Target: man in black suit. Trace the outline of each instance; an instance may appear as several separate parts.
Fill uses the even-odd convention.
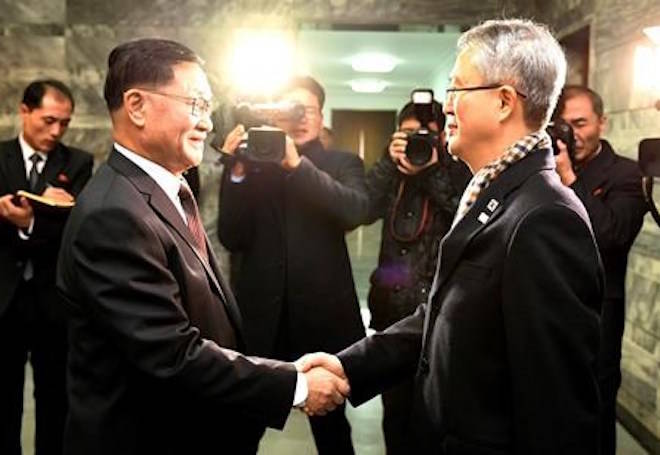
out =
[[[342,403],[345,383],[319,368],[311,374],[297,373],[294,364],[242,356],[238,351],[244,346],[240,315],[231,292],[220,273],[201,222],[194,197],[181,174],[201,161],[206,135],[211,131],[210,108],[211,89],[198,56],[179,43],[157,39],[144,39],[120,45],[110,53],[104,94],[113,124],[114,149],[79,198],[65,230],[58,266],[57,286],[65,300],[69,318],[70,347],[68,369],[70,409],[63,442],[68,455],[256,453],[258,440],[254,430],[266,425],[281,428],[293,404],[319,410]]]
[[[304,353],[321,350],[334,352],[342,349],[364,336],[365,332],[361,318],[344,234],[366,220],[368,209],[363,163],[356,154],[324,149],[318,137],[323,124],[322,110],[325,98],[324,90],[317,81],[309,77],[295,78],[283,92],[282,101],[304,105],[305,115],[298,121],[277,121],[278,125],[288,134],[285,159],[280,163],[255,164],[237,161],[224,176],[220,199],[218,232],[221,242],[233,253],[241,253],[241,262],[237,282],[237,299],[245,323],[247,347],[250,353],[288,360],[296,359]],[[342,407],[324,417],[311,417],[310,422],[319,454],[353,454],[349,425]],[[228,136],[222,149],[233,155],[243,134],[243,128],[240,124]]]
[[[557,114],[573,128],[576,143],[573,157],[569,156],[564,144],[559,145],[562,152],[557,155],[557,171],[563,183],[572,189],[584,205],[589,214],[605,270],[606,286],[601,315],[601,336],[599,360],[599,380],[602,410],[601,419],[602,455],[614,455],[616,451],[616,397],[621,381],[621,346],[625,320],[625,278],[629,251],[642,225],[647,206],[643,198],[640,171],[636,162],[615,154],[608,141],[601,139],[607,123],[603,108],[602,98],[594,91],[586,87],[571,85],[564,88],[558,104]]]
[[[474,175],[462,197],[451,229],[441,242],[438,267],[429,300],[411,316],[333,356],[318,354],[301,359],[302,366],[323,365],[349,378],[352,402],[358,404],[406,378],[416,375],[414,423],[418,448],[410,453],[531,455],[536,454],[597,455],[599,442],[598,397],[596,367],[599,333],[598,317],[603,291],[603,273],[587,213],[575,194],[562,185],[556,172],[550,141],[544,130],[565,78],[566,64],[562,49],[546,28],[525,20],[487,21],[462,35],[458,43],[458,55],[451,77],[445,104],[450,152],[467,163]]]
[[[92,175],[93,157],[88,153],[59,143],[67,129],[74,109],[74,100],[69,88],[58,80],[41,80],[30,83],[25,89],[19,111],[23,129],[16,139],[0,143],[0,206],[0,354],[4,366],[0,375],[0,454],[21,454],[21,430],[25,365],[29,354],[33,372],[36,406],[35,451],[37,455],[62,453],[62,436],[67,409],[65,380],[66,356],[66,326],[57,311],[55,292],[55,269],[62,232],[68,216],[67,210],[38,210],[25,197],[15,198],[16,191],[22,190],[65,202],[73,201]]]

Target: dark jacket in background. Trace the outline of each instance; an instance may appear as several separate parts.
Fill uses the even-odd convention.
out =
[[[302,160],[299,168],[289,174],[275,164],[253,167],[241,183],[231,182],[229,169],[225,172],[220,200],[218,233],[221,241],[232,253],[241,253],[241,264],[237,282],[236,296],[243,318],[248,352],[265,356],[283,356],[294,359],[305,353],[319,350],[337,352],[365,335],[345,240],[345,232],[363,223],[367,215],[368,199],[365,188],[363,162],[354,154],[323,149],[319,141],[312,141],[300,149]]]
[[[427,301],[437,262],[437,254],[440,241],[450,228],[458,202],[471,175],[464,163],[455,161],[443,150],[438,163],[413,176],[406,176],[399,171],[387,152],[369,171],[366,179],[370,200],[369,223],[381,218],[383,222],[378,265],[370,277],[371,286],[368,299],[371,316],[371,328],[382,330],[401,319],[413,313],[417,306]]]
[[[621,342],[624,329],[625,315],[625,278],[629,251],[642,225],[647,206],[643,197],[640,171],[636,162],[615,154],[610,144],[601,139],[602,151],[577,172],[577,179],[571,186],[586,208],[589,214],[605,270],[606,280],[605,298],[602,311],[601,370],[601,375],[608,375],[618,371],[621,357]]]
[[[53,295],[55,280],[55,270],[62,232],[67,219],[68,211],[36,211],[33,231],[28,240],[22,240],[15,225],[0,219],[0,286],[0,316],[6,311],[18,285],[22,281],[26,262],[32,260],[34,275],[33,282],[36,287],[44,291],[45,297]],[[93,159],[91,154],[59,143],[49,154],[34,193],[41,194],[50,185],[62,188],[76,197],[92,175]],[[13,194],[20,190],[30,191],[23,157],[18,138],[0,143],[0,195]]]
[[[351,386],[351,402],[357,405],[404,379],[416,375],[414,429],[419,436],[410,440],[422,446],[416,453],[451,455],[597,455],[599,443],[599,401],[596,370],[599,335],[598,317],[603,294],[603,273],[588,216],[575,194],[560,184],[551,149],[537,150],[503,172],[480,195],[473,206],[442,241],[438,267],[429,302],[419,307],[416,313],[385,330],[363,340],[339,354]]]

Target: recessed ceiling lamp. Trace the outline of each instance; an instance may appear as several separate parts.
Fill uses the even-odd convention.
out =
[[[660,45],[660,26],[650,26],[652,27],[647,27],[643,29],[643,31],[652,42],[656,45]]]
[[[388,84],[386,81],[377,79],[357,79],[355,80],[351,80],[350,83],[351,88],[354,92],[363,93],[380,93],[386,88]]]
[[[360,72],[383,73],[390,73],[396,66],[399,63],[397,59],[390,55],[383,53],[368,52],[366,53],[360,53],[350,58],[351,65],[354,71]]]

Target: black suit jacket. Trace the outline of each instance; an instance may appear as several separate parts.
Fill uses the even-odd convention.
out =
[[[70,314],[69,392],[70,412],[65,435],[65,453],[72,454],[213,453],[238,451],[242,430],[267,425],[282,428],[291,407],[296,380],[293,365],[242,356],[236,350],[242,347],[240,316],[231,292],[223,280],[211,251],[210,264],[203,260],[193,247],[194,241],[182,218],[166,195],[153,179],[117,151],[113,151],[107,163],[102,166],[80,197],[65,231],[58,269],[58,287],[67,300]]]
[[[423,453],[440,453],[448,455],[507,454],[589,455],[598,453],[598,417],[599,403],[596,373],[598,342],[598,315],[603,289],[602,268],[586,211],[571,190],[563,186],[555,172],[551,150],[538,150],[503,172],[482,194],[462,220],[443,238],[433,290],[428,303],[420,306],[414,315],[360,342],[339,354],[351,385],[351,401],[358,404],[399,381],[417,374],[414,422]]]
[[[67,212],[53,213],[36,211],[33,231],[28,240],[22,240],[19,236],[16,226],[0,218],[0,286],[0,316],[5,312],[14,295],[17,287],[23,278],[24,269],[28,260],[32,261],[34,273],[33,280],[37,289],[43,290],[45,294],[52,295],[55,281],[55,269],[62,232],[67,219]],[[37,188],[34,193],[42,194],[47,185],[63,188],[76,198],[91,176],[93,164],[92,154],[59,143],[49,154],[39,180]],[[24,161],[18,138],[0,143],[0,195],[14,194],[19,190],[29,190]]]
[[[317,140],[302,148],[302,161],[299,168],[287,175],[278,165],[263,166],[259,172],[254,171],[241,183],[230,182],[230,171],[225,172],[219,206],[219,239],[230,251],[241,253],[241,262],[237,282],[237,299],[243,316],[248,350],[253,354],[269,356],[282,353],[292,359],[307,352],[320,350],[336,352],[364,336],[364,328],[361,319],[345,238],[345,232],[359,225],[367,218],[368,198],[365,185],[363,163],[357,155],[343,152],[324,150]],[[288,338],[283,343],[287,352],[277,352],[276,343],[282,343],[282,336]]]
[[[600,360],[601,364],[601,376],[618,375],[621,356],[621,342],[624,330],[625,318],[625,279],[629,251],[642,226],[647,207],[642,191],[641,174],[637,163],[632,160],[616,155],[608,142],[603,139],[601,152],[584,166],[578,173],[577,179],[571,187],[583,203],[589,214],[605,270],[606,282],[605,298],[603,303],[601,327],[602,332]]]

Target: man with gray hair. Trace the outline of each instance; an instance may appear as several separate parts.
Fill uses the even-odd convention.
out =
[[[472,454],[597,454],[599,449],[598,409],[599,403],[595,369],[599,335],[598,312],[603,293],[603,273],[588,215],[574,193],[562,185],[557,175],[549,138],[544,129],[564,81],[567,66],[561,48],[545,27],[525,20],[496,20],[476,26],[461,36],[445,103],[450,152],[465,162],[474,174],[463,195],[451,229],[441,242],[438,267],[429,299],[413,315],[335,355],[311,354],[302,359],[303,369],[321,365],[348,378],[351,390],[350,399],[355,406],[408,377],[416,376],[416,394],[413,417],[416,447],[411,453]]]

